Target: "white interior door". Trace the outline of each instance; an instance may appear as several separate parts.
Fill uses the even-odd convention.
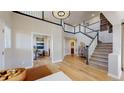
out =
[[[4,33],[2,24],[0,24],[0,69],[4,69]]]

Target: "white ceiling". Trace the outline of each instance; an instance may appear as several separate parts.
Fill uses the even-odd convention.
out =
[[[85,20],[87,20],[98,15],[100,12],[98,11],[70,11],[70,15],[66,20],[65,18],[64,22],[74,25],[76,25],[81,23]],[[52,12],[50,11],[45,11],[45,18],[52,21],[59,23],[60,23],[60,20],[57,19],[53,17]],[[95,16],[92,16],[93,15]]]
[[[122,24],[124,21],[124,11],[117,11],[118,14],[121,19]]]
[[[97,11],[71,11],[70,14],[69,18],[65,19],[65,22],[70,24],[75,25],[82,23],[84,21],[96,16],[101,12]]]
[[[98,11],[70,11],[70,15],[66,20],[65,18],[64,22],[67,23],[74,25],[77,25],[81,23],[83,23],[83,21],[90,19],[93,17],[97,16],[100,12]],[[44,17],[45,19],[53,22],[60,23],[60,20],[55,18],[52,14],[52,11],[44,11]],[[42,12],[40,11],[29,11],[31,14],[35,15],[42,16]],[[25,13],[26,12],[27,14],[28,11],[20,11]]]
[[[124,11],[102,11],[102,12],[106,17],[113,25],[123,23],[124,21]]]

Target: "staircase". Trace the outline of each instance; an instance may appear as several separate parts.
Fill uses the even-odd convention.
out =
[[[108,69],[108,54],[112,52],[112,44],[110,43],[98,43],[98,44],[94,52],[89,60],[89,65],[93,66],[100,69],[105,70],[107,71]]]

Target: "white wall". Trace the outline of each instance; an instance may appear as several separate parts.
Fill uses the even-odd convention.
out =
[[[112,24],[113,26],[113,53],[110,54],[109,57],[108,71],[108,75],[114,77],[114,78],[118,78],[119,79],[121,75],[122,71],[121,70],[121,31],[122,33],[121,26],[121,20],[122,20],[120,16],[119,14],[118,16],[118,12],[114,11],[116,12],[109,12],[111,11],[107,12],[104,11],[103,13]]]
[[[113,39],[113,33],[109,33],[108,31],[103,31],[99,32],[99,41],[103,42],[104,43],[112,43]]]
[[[21,67],[28,67],[32,66],[32,32],[43,33],[41,34],[51,35],[52,41],[52,59],[53,63],[57,62],[61,60],[62,60],[63,56],[62,51],[62,28],[59,26],[53,25],[55,24],[46,23],[46,22],[34,19],[24,16],[16,14],[13,13],[12,18],[12,31],[13,29],[12,38],[12,47],[14,48],[10,49],[13,51],[11,51],[12,55],[11,57],[7,57],[5,58],[9,60],[12,59],[14,59],[11,61],[7,61],[9,62],[5,64],[6,68]]]
[[[7,12],[3,11],[1,11],[0,14],[0,23],[4,24],[2,25],[2,29],[6,28],[10,29],[11,31],[12,34],[12,19],[11,21],[12,13],[10,12],[5,11]],[[4,65],[3,69],[5,69],[7,63],[8,64],[12,64],[10,63],[14,60],[12,58],[13,56],[12,45],[11,48],[5,48],[4,51],[5,52],[4,55]],[[11,37],[10,40],[11,42]],[[6,30],[7,29],[5,29],[5,30]],[[5,42],[4,43],[5,45]]]
[[[85,23],[88,23],[90,25],[88,27],[95,30],[100,30],[100,16],[99,15],[95,17],[93,17],[93,18],[86,21]]]
[[[0,70],[4,69],[4,55],[2,53],[4,50],[4,33],[2,32],[3,30],[3,25],[0,21]]]
[[[31,32],[36,32],[34,31],[41,33],[51,35],[52,39],[52,57],[53,57],[52,61],[55,62],[62,60],[63,56],[62,51],[62,28],[58,26],[41,21],[26,17],[20,15],[14,14],[11,12],[0,12],[0,23],[1,21],[4,25],[3,29],[5,26],[11,29],[12,33],[12,44],[11,48],[9,48],[5,49],[5,60],[4,65],[6,70],[7,68],[20,67],[27,67],[32,66],[32,61],[31,39]],[[57,43],[58,41],[59,43],[59,44]]]
[[[50,46],[51,42],[50,44],[51,40],[50,37],[46,37],[45,40],[45,52],[46,50],[48,54],[49,52],[49,48],[51,51],[51,46],[50,48],[51,44]]]
[[[64,56],[69,55],[70,55],[70,53],[69,48],[70,50],[69,43],[69,39],[64,38]]]
[[[0,21],[4,23],[4,25],[5,25],[11,28],[12,25],[11,22],[12,21],[11,18],[12,13],[10,12],[4,11],[0,11]]]
[[[87,23],[92,24],[97,22],[100,21],[100,16],[98,16],[100,15],[96,16],[88,20],[87,19],[85,23]]]

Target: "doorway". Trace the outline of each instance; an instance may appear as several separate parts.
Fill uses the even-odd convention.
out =
[[[71,55],[74,55],[75,54],[74,49],[75,51],[74,46],[74,42],[72,40],[71,45]]]
[[[64,40],[64,56],[71,55],[77,55],[77,39],[74,37],[65,37]]]
[[[33,42],[32,46],[33,52],[33,64],[34,66],[45,65],[43,64],[45,60],[46,63],[50,61],[51,63],[51,37],[47,35],[44,35],[36,33],[34,34],[33,35],[32,39],[33,37],[33,41],[31,42]]]

